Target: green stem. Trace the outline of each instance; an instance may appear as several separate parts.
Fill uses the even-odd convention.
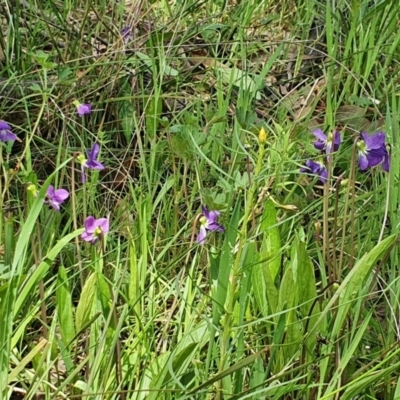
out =
[[[346,229],[348,213],[351,191],[354,193],[355,177],[357,142],[354,142],[353,148],[350,169],[350,175],[348,180],[348,184],[346,193],[344,209],[343,215],[342,232],[341,244],[339,260],[339,265],[337,275],[340,280],[343,268],[344,257],[344,253],[346,234]]]
[[[324,185],[323,208],[323,258],[328,268],[328,283],[336,280],[335,273],[334,269],[333,269],[330,257],[330,253],[329,228],[328,224],[329,214],[329,202],[330,182],[331,174],[332,158],[331,154],[327,162],[327,169],[328,173],[327,180]]]

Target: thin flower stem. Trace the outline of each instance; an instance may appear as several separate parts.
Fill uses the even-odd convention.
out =
[[[351,188],[352,184],[354,187],[355,183],[354,179],[355,177],[355,165],[357,149],[357,145],[356,140],[353,146],[350,168],[350,174],[346,193],[344,209],[343,215],[342,232],[341,245],[339,261],[338,276],[339,278],[342,272],[345,250],[344,252],[346,233],[347,217],[349,205],[349,200]]]
[[[45,292],[44,281],[40,279],[39,284],[39,291],[41,314],[43,330],[43,336],[48,339],[47,318],[47,309],[45,299]],[[40,229],[40,225],[37,219],[36,224],[37,230],[36,228],[37,237],[31,236],[31,244],[36,267],[38,267],[42,260],[42,254],[41,250],[43,245],[41,241]]]
[[[385,210],[384,217],[382,223],[382,225],[378,241],[378,243],[382,241],[387,221],[388,216],[390,197],[391,179],[391,175],[390,171],[388,175],[387,188],[386,195]]]
[[[253,212],[253,204],[254,196],[258,187],[257,182],[257,177],[261,171],[265,150],[265,145],[260,143],[257,164],[254,173],[253,182],[248,192],[245,208],[245,213],[242,226],[239,235],[239,242],[238,249],[229,280],[230,284],[228,290],[228,302],[225,313],[225,318],[220,346],[220,358],[219,373],[222,373],[226,366],[228,355],[228,351],[229,339],[231,332],[232,316],[235,304],[237,288],[239,284],[240,266],[242,259],[243,251],[245,247],[245,243],[248,237],[248,222],[252,212]],[[216,399],[221,400],[222,398],[222,380],[219,380]]]
[[[332,160],[332,155],[329,156],[327,163],[327,169],[328,173],[327,175],[327,179],[323,187],[323,193],[324,191],[323,200],[323,258],[328,268],[328,283],[336,280],[335,272],[332,266],[330,258],[330,253],[329,228],[328,224],[329,216],[329,186],[331,174]]]
[[[71,185],[71,204],[74,230],[78,229],[76,209],[75,182],[75,158],[73,158],[72,161]],[[82,289],[84,285],[84,281],[82,267],[82,262],[81,258],[79,242],[79,238],[75,236],[75,246],[77,254],[78,267],[81,289]]]
[[[352,269],[354,262],[355,257],[354,256],[354,250],[355,244],[354,246],[355,226],[355,172],[355,164],[351,166],[350,192],[351,194],[351,201],[350,224],[350,248],[349,255],[350,253],[349,265],[349,269]],[[355,153],[354,155],[354,160],[355,158]]]
[[[107,265],[104,261],[106,252],[106,242],[104,239],[104,235],[101,235],[100,242],[101,240],[100,252],[97,256],[97,260],[102,260],[104,267],[104,275],[106,279],[107,284],[109,288],[110,294],[113,298],[112,309],[112,317],[115,328],[115,330],[118,326],[118,316],[117,312],[118,296],[118,290],[114,291],[113,285],[110,283],[112,282],[111,277],[108,276]],[[122,368],[121,343],[119,337],[116,341],[115,352],[115,364],[116,384],[119,388],[122,381]],[[126,397],[124,392],[121,392],[121,400],[125,400]],[[99,269],[98,269],[97,273],[101,273]]]
[[[0,167],[1,171],[0,180],[0,238],[3,238],[3,223],[5,219],[5,215],[3,205],[4,201],[3,188],[3,176],[5,180],[6,173],[5,175],[5,170],[3,164],[3,160],[2,149],[0,146]]]
[[[190,257],[190,249],[191,249],[194,242],[195,234],[196,234],[197,226],[199,220],[202,215],[202,213],[199,213],[196,217],[193,224],[191,239],[189,246],[189,248],[185,261],[185,265],[187,265],[189,261]]]
[[[333,267],[335,271],[335,275],[337,279],[340,279],[340,272],[338,268],[337,259],[337,253],[336,248],[337,242],[338,220],[339,205],[340,191],[341,183],[343,179],[344,173],[342,173],[338,178],[336,182],[335,204],[334,211],[333,222],[334,224],[332,234],[332,261]]]

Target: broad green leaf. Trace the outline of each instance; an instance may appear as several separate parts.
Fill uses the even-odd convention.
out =
[[[206,370],[208,370],[214,350],[214,337],[216,332],[216,328],[219,324],[227,296],[229,279],[232,265],[234,261],[234,255],[232,250],[235,246],[236,241],[241,208],[241,202],[237,201],[229,223],[226,228],[225,237],[219,261],[218,274],[218,278],[216,284],[213,282],[215,289],[211,291],[213,312],[212,310],[212,324],[210,324],[210,331],[209,335],[211,339],[210,345],[208,351],[206,363]]]
[[[266,283],[264,276],[263,266],[261,262],[257,262],[252,269],[252,273],[251,278],[254,295],[257,306],[263,317],[267,317],[269,315],[268,310],[267,292]],[[260,257],[259,252],[256,256],[259,261]]]
[[[286,268],[280,287],[279,294],[278,311],[283,311],[284,309],[288,309],[286,319],[286,325],[287,335],[286,342],[291,344],[279,355],[287,357],[284,360],[280,359],[284,364],[291,358],[298,347],[298,343],[300,342],[301,332],[301,327],[297,321],[296,314],[296,310],[291,309],[295,306],[297,297],[297,286],[293,274],[293,270],[291,266]]]
[[[255,80],[246,72],[236,67],[229,67],[222,64],[219,66],[215,66],[216,70],[221,76],[222,81],[228,84],[232,84],[246,91],[253,93],[258,100],[262,97],[259,92],[260,88],[256,84]]]
[[[298,302],[303,321],[303,332],[311,327],[315,327],[315,324],[318,319],[319,312],[320,310],[319,303],[314,301],[317,297],[316,283],[313,265],[307,252],[305,243],[300,240],[298,240],[296,244],[296,253],[292,260],[292,265],[298,290]],[[316,344],[316,335],[308,337],[305,344],[307,346],[307,350],[308,357],[312,357],[313,351]],[[324,331],[324,321],[322,321],[319,332]]]
[[[154,138],[156,134],[159,123],[161,112],[162,114],[162,100],[161,95],[159,92],[158,95],[152,97],[149,101],[148,108],[147,106],[145,111],[146,127],[146,133],[150,135],[151,138]]]
[[[97,274],[97,294],[96,292],[97,299],[101,308],[101,311],[105,319],[108,319],[109,315],[111,311],[111,307],[112,295],[110,291],[110,288],[103,274],[99,272]],[[111,322],[111,327],[115,328],[114,324],[114,320],[112,317]]]
[[[281,371],[280,361],[282,357],[281,356],[281,351],[282,347],[281,344],[283,344],[285,330],[287,325],[287,317],[289,313],[285,312],[287,308],[284,303],[281,310],[283,312],[279,315],[277,323],[274,332],[270,357],[267,367],[266,376],[270,376],[269,375],[273,367],[277,367],[276,370]]]
[[[154,61],[151,57],[144,53],[137,51],[136,50],[135,54],[138,58],[146,64],[150,69],[154,67],[153,66]],[[166,75],[173,76],[177,76],[179,73],[176,69],[170,66],[165,64],[164,66],[163,64],[163,71]]]
[[[97,273],[92,273],[86,281],[82,291],[78,305],[76,311],[76,322],[75,320],[76,331],[80,331],[83,326],[89,321],[94,314],[95,299],[97,282]]]
[[[279,231],[278,227],[276,226],[277,222],[275,206],[271,200],[268,200],[265,205],[261,223],[261,231],[263,234],[263,240],[260,253],[260,261],[262,268],[264,279],[269,309],[271,314],[275,313],[278,301],[278,291],[275,285],[276,278],[281,266],[281,247]]]
[[[58,272],[58,276],[56,294],[56,300],[61,336],[65,344],[69,346],[75,335],[74,323],[73,318],[73,311],[71,291],[69,283],[67,274],[65,268],[61,266]]]
[[[127,142],[127,143],[131,143],[133,133],[136,127],[135,120],[135,111],[133,106],[133,102],[131,98],[131,85],[123,85],[121,96],[122,95],[124,99],[118,102],[119,113],[122,129]]]
[[[213,322],[217,325],[222,311],[223,311],[227,295],[229,279],[232,265],[234,261],[234,255],[232,249],[234,248],[236,240],[241,207],[239,200],[236,205],[226,231],[225,238],[220,259],[218,280],[216,293],[213,296],[214,303],[213,304],[213,309],[218,311],[213,313]]]

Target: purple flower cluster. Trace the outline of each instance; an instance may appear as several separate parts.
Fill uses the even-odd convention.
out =
[[[92,244],[103,238],[109,231],[109,218],[101,218],[97,219],[92,216],[88,216],[85,221],[84,225],[85,229],[81,236],[83,240]],[[200,218],[200,229],[197,238],[197,242],[201,245],[205,243],[207,232],[222,232],[225,230],[223,226],[217,222],[220,212],[215,210],[208,210],[203,204],[202,209],[202,215]],[[85,169],[96,170],[103,170],[105,167],[98,159],[100,151],[100,147],[98,143],[94,143],[90,149],[86,150],[86,156],[80,153],[77,158],[81,165],[82,184],[86,182],[86,176]],[[56,189],[51,184],[47,190],[44,202],[57,211],[60,211],[61,206],[69,197],[69,192],[64,188]],[[10,125],[4,121],[0,121],[0,142],[14,141],[18,138],[12,131]],[[76,106],[78,116],[82,117],[91,113],[93,105],[82,103],[76,100],[72,103]],[[131,28],[127,26],[122,29],[121,34],[125,42],[131,37]],[[318,146],[322,147],[329,147],[329,140],[321,134],[319,140]],[[37,196],[37,189],[32,183],[27,189],[32,192],[34,196]],[[310,168],[315,168],[310,159],[310,163],[306,164]]]
[[[97,219],[92,216],[88,216],[84,224],[85,230],[80,237],[85,241],[94,244],[100,239],[102,239],[109,231],[109,218],[101,218]],[[106,167],[98,160],[100,149],[99,143],[94,143],[90,149],[86,150],[87,159],[82,153],[77,158],[81,165],[81,179],[82,183],[86,183],[86,176],[85,169],[96,170],[102,170]],[[74,101],[78,115],[82,117],[91,113],[92,109],[92,104],[82,103],[78,101]],[[128,34],[128,32],[122,33],[124,37]]]
[[[310,159],[305,162],[305,166],[300,169],[300,172],[318,176],[319,180],[324,184],[326,183],[328,176],[328,171],[325,164],[322,160],[318,161],[317,162]]]
[[[310,159],[305,162],[305,166],[300,169],[300,172],[305,173],[316,176],[321,183],[325,184],[328,178],[328,171],[325,163],[329,160],[331,154],[339,149],[341,142],[341,136],[339,131],[330,132],[327,136],[321,129],[315,129],[312,133],[316,139],[314,142],[314,147],[321,152],[321,157],[316,161]]]
[[[390,159],[386,144],[386,137],[384,132],[380,132],[370,135],[361,131],[360,136],[357,140],[358,158],[359,169],[363,171],[381,164],[384,171],[388,172],[390,167]],[[317,161],[310,159],[306,161],[304,166],[300,169],[300,172],[316,176],[321,183],[325,184],[328,178],[327,161],[329,161],[331,153],[338,151],[341,143],[341,137],[340,132],[336,131],[332,132],[327,135],[320,129],[315,129],[312,133],[316,139],[313,146],[322,153]]]
[[[99,239],[104,237],[109,231],[109,218],[103,218],[95,219],[92,215],[86,218],[84,225],[85,230],[81,236],[83,240],[92,244],[96,243]],[[97,170],[101,170],[105,168],[103,164],[98,159],[100,148],[99,143],[94,143],[91,149],[86,150],[87,159],[82,153],[76,158],[81,162],[82,182],[86,181],[85,169]],[[47,190],[44,202],[56,211],[60,211],[61,206],[70,196],[69,192],[64,188],[57,189],[51,184]],[[0,120],[0,142],[17,141],[17,136],[12,132],[12,128],[6,121]],[[74,105],[76,106],[77,112],[80,117],[91,113],[92,109],[92,104],[83,104],[78,101],[74,101]],[[26,189],[31,192],[35,198],[38,193],[36,186],[31,183]],[[213,228],[207,228],[211,230]]]

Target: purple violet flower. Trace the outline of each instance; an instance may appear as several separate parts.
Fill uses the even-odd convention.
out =
[[[91,114],[92,104],[80,104],[77,108],[78,115],[81,117],[85,115],[86,114]]]
[[[0,120],[0,141],[3,142],[10,141],[14,141],[18,138],[17,137],[14,133],[12,133],[10,125],[6,122],[2,120]]]
[[[218,216],[220,215],[220,211],[210,211],[204,206],[202,206],[202,216],[200,219],[200,229],[199,233],[197,237],[197,243],[201,244],[201,245],[205,243],[205,239],[208,231],[212,232],[215,231],[222,232],[225,230],[223,226],[217,222]]]
[[[320,182],[324,184],[325,184],[327,180],[328,176],[328,172],[326,167],[324,163],[320,161],[316,162],[312,160],[307,160],[305,163],[305,167],[302,167],[300,170],[301,173],[306,173],[318,176]]]
[[[124,43],[128,43],[132,36],[132,30],[130,26],[126,26],[121,29],[120,33],[123,39]]]
[[[314,147],[318,150],[323,151],[325,150],[327,155],[332,154],[332,146],[335,153],[338,150],[341,142],[340,132],[337,131],[331,132],[327,135],[320,129],[316,129],[311,133],[318,139],[314,143]]]
[[[358,161],[360,169],[363,171],[367,169],[378,165],[382,163],[382,169],[388,173],[390,166],[389,154],[386,147],[386,137],[384,132],[378,132],[369,136],[366,132],[360,132],[360,139],[357,143],[358,151]]]
[[[86,151],[87,156],[87,160],[82,153],[77,157],[81,164],[82,183],[86,183],[86,175],[84,171],[85,167],[86,168],[94,170],[102,170],[105,168],[103,164],[97,160],[99,154],[100,148],[99,144],[98,143],[94,143],[91,149]]]
[[[86,114],[90,114],[92,109],[92,104],[85,104],[81,103],[77,100],[76,99],[73,103],[76,107],[78,115],[81,117],[82,117]]]
[[[50,185],[47,190],[47,194],[46,196],[45,203],[48,204],[54,209],[58,211],[60,210],[60,205],[69,197],[69,193],[67,190],[63,189],[59,189],[55,190],[53,185]]]
[[[85,227],[85,232],[82,233],[81,237],[84,241],[89,242],[93,244],[100,238],[104,237],[109,231],[109,222],[108,218],[103,218],[95,219],[92,215],[86,218],[84,225]]]

